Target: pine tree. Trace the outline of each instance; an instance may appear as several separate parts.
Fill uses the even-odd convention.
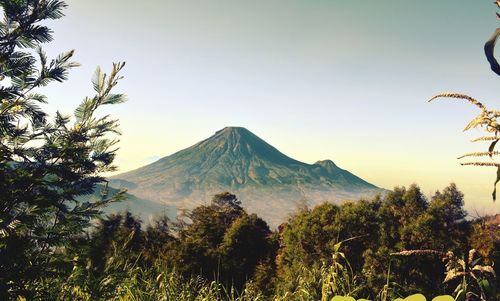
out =
[[[74,116],[67,116],[57,112],[50,122],[50,116],[40,107],[48,101],[45,96],[36,92],[39,88],[54,82],[64,82],[71,68],[78,66],[72,59],[74,51],[68,51],[49,61],[40,44],[52,41],[52,31],[41,23],[45,20],[61,18],[66,4],[59,0],[1,0],[0,5],[3,11],[3,18],[0,22],[0,272],[0,300],[22,295],[29,296],[29,284],[48,275],[58,274],[60,267],[59,252],[74,237],[82,234],[90,225],[91,219],[99,215],[101,208],[111,201],[117,200],[123,196],[123,191],[111,197],[104,193],[98,202],[80,202],[79,197],[93,192],[97,184],[107,185],[103,173],[115,170],[112,163],[115,156],[117,140],[112,138],[118,133],[117,122],[108,116],[100,117],[95,113],[101,106],[122,103],[125,99],[124,95],[111,93],[121,78],[118,74],[125,63],[114,64],[111,72],[108,76],[98,68],[92,81],[95,92],[94,97],[86,97],[74,112]]]

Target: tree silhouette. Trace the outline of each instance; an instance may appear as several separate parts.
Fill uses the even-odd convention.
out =
[[[43,275],[57,273],[57,261],[59,257],[55,256],[73,236],[79,235],[90,226],[91,217],[99,215],[100,209],[108,203],[122,197],[122,192],[109,197],[105,190],[100,200],[93,202],[81,202],[77,197],[92,193],[97,184],[107,185],[102,173],[115,170],[112,163],[115,156],[117,140],[111,136],[118,133],[117,122],[108,116],[100,117],[96,113],[102,106],[120,103],[125,100],[124,94],[113,94],[112,90],[121,78],[118,74],[123,67],[123,63],[114,64],[109,76],[98,68],[92,81],[95,92],[94,97],[86,97],[74,112],[74,116],[67,116],[57,111],[52,121],[41,107],[48,99],[36,90],[53,82],[64,82],[70,69],[79,65],[71,61],[74,51],[64,52],[50,62],[40,45],[52,40],[52,31],[40,23],[45,20],[62,18],[66,3],[58,0],[2,0],[0,4],[3,10],[3,18],[0,22],[0,271],[0,299],[8,294],[12,297],[18,293],[27,292],[29,284]]]

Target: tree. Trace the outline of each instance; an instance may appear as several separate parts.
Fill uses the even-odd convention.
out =
[[[182,227],[178,234],[177,254],[173,255],[168,261],[186,276],[201,275],[210,280],[217,280],[226,285],[241,289],[247,280],[254,276],[257,265],[262,264],[261,268],[267,268],[265,261],[270,261],[274,250],[275,243],[270,237],[272,233],[265,221],[253,214],[249,215],[241,206],[235,195],[226,192],[215,195],[210,206],[199,206],[186,215],[191,221]]]
[[[429,206],[428,202],[417,185],[413,184],[409,188],[401,187],[395,187],[393,191],[389,192],[382,203],[379,212],[381,232],[381,244],[390,249],[395,249],[403,247],[405,243],[409,241],[410,237],[414,234],[412,224],[422,216]]]
[[[343,248],[345,254],[353,269],[358,272],[362,269],[364,262],[364,252],[369,249],[377,249],[379,242],[379,221],[377,212],[378,208],[378,202],[370,202],[365,200],[361,200],[357,202],[347,202],[341,205],[339,213],[336,219],[339,233],[337,240],[344,241]]]
[[[72,259],[72,264],[66,275],[67,280],[59,284],[60,279],[56,279],[56,285],[62,286],[63,291],[67,294],[63,299],[70,299],[72,289],[77,288],[95,300],[109,299],[115,296],[118,287],[131,275],[126,272],[137,265],[145,265],[141,260],[145,251],[145,234],[141,229],[141,221],[134,217],[129,211],[98,218],[89,237],[79,237],[68,244],[63,254]],[[58,294],[52,292],[50,296]]]
[[[398,210],[399,222],[398,231],[399,241],[393,246],[386,244],[387,251],[391,252],[418,249],[430,249],[442,252],[452,251],[464,254],[467,249],[466,245],[469,225],[465,218],[466,214],[463,208],[463,195],[457,188],[455,184],[451,184],[441,192],[437,191],[428,203],[419,191],[418,187],[412,186],[406,191],[402,198],[405,205]],[[418,290],[423,293],[428,294],[438,291],[443,287],[441,276],[445,271],[444,267],[441,263],[440,258],[432,256],[419,256],[421,257],[402,258],[392,262],[391,272],[399,278],[399,284],[404,283],[409,290]],[[405,215],[409,217],[411,212],[415,212],[413,218],[405,219]],[[383,220],[389,224],[387,216]]]
[[[328,203],[324,203],[311,210],[305,209],[300,211],[292,217],[281,227],[280,248],[276,261],[277,261],[278,273],[280,290],[287,291],[293,289],[298,286],[299,276],[305,273],[318,270],[322,264],[331,260],[335,245],[338,241],[339,231],[336,218],[340,210],[338,206]]]
[[[225,192],[217,194],[212,198],[211,204],[217,206],[222,207],[226,207],[231,208],[236,210],[240,210],[242,209],[241,205],[241,201],[239,201],[235,195],[228,192]]]
[[[225,232],[223,240],[219,248],[221,256],[221,278],[230,280],[235,287],[239,289],[243,287],[246,281],[254,275],[256,266],[272,254],[271,244],[267,238],[272,234],[266,222],[254,214],[248,215],[245,214],[233,222],[230,228]]]
[[[455,251],[462,250],[462,252],[466,252],[468,248],[466,238],[470,233],[471,227],[470,223],[465,219],[467,214],[463,207],[464,205],[464,197],[463,193],[459,191],[456,185],[452,183],[441,192],[437,191],[433,197],[428,210],[430,217],[430,223],[428,223],[431,227],[428,238],[441,246],[435,249],[446,251],[450,250]]]
[[[165,258],[169,257],[172,250],[177,245],[177,239],[173,236],[173,232],[169,218],[165,214],[155,219],[152,224],[149,224],[144,232],[144,245],[145,243],[144,257],[152,263],[158,258]]]
[[[190,222],[183,222],[181,227],[178,228],[178,233],[180,244],[178,248],[178,253],[173,263],[177,266],[178,270],[186,275],[200,274],[209,279],[216,279],[220,264],[219,247],[223,240],[226,231],[230,228],[231,224],[241,216],[245,214],[244,210],[240,207],[227,206],[220,202],[212,201],[211,205],[207,206],[200,206],[187,213],[186,216]],[[234,196],[229,199],[234,200]]]
[[[0,268],[0,299],[4,296],[14,297],[19,294],[26,295],[28,285],[43,276],[57,274],[58,251],[73,237],[81,234],[90,224],[91,219],[99,215],[101,208],[111,201],[121,199],[123,192],[110,196],[104,193],[98,202],[80,202],[77,197],[92,193],[97,184],[107,184],[102,174],[116,169],[112,163],[115,156],[117,140],[112,138],[112,134],[119,134],[117,121],[108,116],[100,117],[95,113],[103,106],[120,103],[125,100],[124,94],[113,94],[112,90],[121,78],[118,74],[125,63],[114,64],[111,72],[108,76],[98,68],[92,81],[95,92],[94,97],[86,97],[71,117],[57,112],[50,123],[48,114],[39,106],[47,102],[46,97],[35,90],[52,82],[64,82],[70,69],[79,65],[71,61],[74,51],[65,52],[49,62],[40,44],[52,41],[51,30],[40,23],[45,20],[61,18],[66,4],[59,0],[0,0],[4,15],[0,23]]]

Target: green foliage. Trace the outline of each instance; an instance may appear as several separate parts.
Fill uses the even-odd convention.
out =
[[[455,300],[482,301],[492,300],[495,296],[495,289],[492,285],[496,276],[492,266],[479,265],[481,258],[477,258],[477,251],[473,249],[469,251],[467,258],[462,259],[458,258],[453,252],[449,251],[445,253],[434,250],[408,250],[391,254],[398,256],[437,256],[444,262],[446,269],[445,278],[443,283],[451,283],[459,279],[458,284],[454,290],[456,296]]]
[[[327,260],[331,255],[338,233],[336,231],[335,218],[338,213],[339,208],[333,204],[325,203],[311,210],[306,209],[299,212],[283,225],[281,231],[281,238],[285,247],[280,251],[279,260],[281,266],[292,266],[300,263],[309,268],[316,262],[323,260]]]
[[[407,252],[407,246],[429,246],[445,244],[441,248],[455,248],[459,255],[462,250],[459,241],[468,238],[470,231],[462,231],[465,221],[460,210],[462,196],[453,184],[441,191],[437,192],[430,203],[421,195],[417,186],[397,189],[383,198],[340,205],[324,204],[310,210],[305,207],[283,225],[280,233],[272,233],[263,220],[241,208],[215,202],[208,206],[201,206],[188,213],[189,221],[172,223],[166,218],[161,218],[143,228],[140,222],[129,213],[110,215],[97,221],[88,236],[74,237],[60,255],[66,260],[60,271],[66,276],[56,277],[41,277],[28,288],[58,300],[159,300],[329,300],[338,295],[386,301],[420,292],[430,296],[464,290],[477,291],[480,286],[486,291],[497,286],[494,276],[471,283],[474,267],[484,270],[484,266],[470,260],[470,276],[464,285],[457,277],[443,283],[444,272],[459,275],[464,268],[454,269],[452,265],[443,266],[439,257],[429,256],[394,258],[390,253]],[[416,201],[426,205],[410,225],[402,224],[408,206],[413,208]],[[383,229],[390,229],[398,239],[394,246],[385,245]],[[431,216],[442,223],[421,223],[424,216]],[[392,218],[396,227],[383,225],[391,221],[382,219],[381,213],[386,218]],[[449,241],[440,235],[446,231],[451,234]],[[429,236],[426,241],[421,240],[420,231]],[[398,210],[388,210],[396,205]]]
[[[144,244],[143,257],[150,262],[154,262],[157,258],[165,259],[172,255],[170,251],[177,242],[177,239],[173,236],[172,231],[172,227],[169,219],[165,216],[160,216],[150,224],[147,227],[143,234],[144,236]]]
[[[187,215],[191,223],[181,228],[178,234],[179,240],[179,248],[176,256],[182,264],[177,268],[186,275],[200,273],[207,279],[216,280],[239,289],[243,288],[246,281],[254,275],[258,266],[262,269],[269,265],[273,255],[273,243],[271,237],[271,232],[266,222],[254,214],[248,215],[241,207],[239,202],[235,196],[229,193],[224,193],[215,196],[211,205],[198,207]],[[177,261],[171,264],[176,265]]]
[[[322,292],[322,301],[326,301],[331,297],[339,295],[348,296],[355,294],[360,287],[356,284],[356,278],[349,262],[344,253],[340,251],[343,242],[339,242],[334,247],[334,252],[332,255],[332,261],[331,265],[326,272],[326,277],[323,275]]]
[[[396,188],[384,196],[336,205],[325,203],[311,209],[303,208],[281,225],[278,232],[272,232],[264,220],[254,214],[247,213],[236,196],[228,192],[216,195],[210,205],[197,207],[173,223],[165,216],[146,226],[129,212],[102,217],[99,213],[108,204],[125,196],[122,191],[110,196],[103,173],[114,170],[113,161],[116,150],[117,121],[97,114],[102,106],[122,103],[124,95],[112,93],[124,64],[114,64],[109,76],[98,68],[92,80],[95,95],[84,99],[71,117],[57,112],[52,122],[41,107],[47,99],[34,91],[52,82],[64,82],[70,69],[78,65],[71,61],[73,51],[66,52],[49,62],[40,45],[51,40],[51,30],[39,22],[62,17],[65,2],[54,0],[0,0],[4,15],[0,25],[0,299],[5,300],[272,300],[352,300],[360,297],[384,301],[419,292],[429,295],[453,293],[457,300],[498,300],[495,268],[500,242],[498,231],[482,221],[466,221],[462,194],[453,183],[427,200],[417,185]],[[252,140],[257,140],[257,153],[273,152],[273,160],[292,162],[246,131],[237,129]],[[319,172],[329,175],[337,174],[333,162],[317,164]],[[476,245],[486,261],[483,265],[474,253],[466,253]],[[478,119],[467,127],[485,125],[490,130],[497,126]],[[473,99],[464,97],[485,111],[484,119],[497,112],[489,111]],[[395,258],[390,254],[413,255],[423,251],[422,256]],[[491,156],[498,138],[496,130],[494,138],[489,150]],[[236,140],[235,132],[226,130],[218,135],[233,135]],[[101,189],[100,198],[94,198],[98,184]]]
[[[231,279],[235,287],[239,288],[243,287],[246,280],[252,276],[255,271],[257,265],[269,257],[272,253],[271,245],[268,239],[271,233],[267,224],[261,219],[254,214],[242,216],[233,222],[230,228],[226,231],[222,242],[219,247],[220,261],[220,279]]]
[[[74,51],[65,52],[49,62],[40,44],[52,41],[51,29],[39,23],[45,20],[60,18],[66,5],[63,1],[19,0],[6,0],[0,2],[4,14],[0,24],[0,271],[0,297],[21,294],[37,296],[38,291],[27,291],[31,284],[40,277],[57,276],[64,261],[61,254],[70,238],[81,234],[85,228],[89,227],[91,218],[98,215],[101,209],[109,202],[121,198],[121,192],[113,196],[102,195],[101,199],[93,202],[80,202],[76,198],[93,192],[96,184],[105,183],[102,173],[114,170],[112,163],[116,150],[114,146],[118,140],[110,139],[110,134],[117,134],[117,121],[107,117],[99,117],[95,114],[102,106],[124,102],[124,95],[110,93],[120,78],[118,74],[125,64],[114,64],[111,74],[107,76],[98,69],[94,81],[96,96],[85,99],[75,112],[74,119],[57,112],[51,123],[41,107],[47,101],[45,96],[35,91],[53,82],[61,82],[65,80],[70,69],[79,65],[71,61]]]
[[[493,266],[496,274],[500,274],[500,265],[498,264],[500,261],[500,228],[498,225],[498,221],[500,221],[500,215],[493,217],[487,217],[481,218],[474,222],[473,229],[469,238],[469,245],[473,248],[477,250],[480,255],[484,260],[486,264]]]
[[[287,291],[297,287],[304,266],[309,271],[320,268],[324,264],[332,264],[331,254],[335,253],[336,242],[343,241],[344,253],[357,277],[359,292],[363,296],[375,297],[387,286],[386,294],[393,296],[403,295],[418,291],[429,294],[448,290],[442,283],[441,275],[446,271],[438,258],[421,258],[395,261],[389,254],[401,250],[417,248],[434,248],[444,251],[451,250],[464,253],[467,248],[466,238],[470,235],[470,223],[464,219],[463,196],[453,183],[441,192],[436,192],[429,203],[416,184],[407,188],[396,188],[383,197],[377,197],[371,201],[362,200],[355,203],[348,202],[341,205],[323,204],[311,210],[303,209],[288,221],[281,229],[282,246],[277,257],[279,281],[277,285],[280,290]],[[391,273],[386,275],[390,265]]]

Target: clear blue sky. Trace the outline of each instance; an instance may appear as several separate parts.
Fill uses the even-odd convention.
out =
[[[56,40],[45,48],[52,57],[66,49],[76,49],[76,58],[83,66],[72,72],[69,82],[45,89],[51,100],[49,109],[71,113],[83,96],[91,93],[90,78],[97,64],[108,70],[112,61],[126,61],[125,78],[119,88],[129,96],[129,102],[113,109],[111,113],[121,120],[123,135],[117,162],[123,172],[179,150],[209,136],[219,129],[231,125],[244,126],[288,155],[308,163],[330,158],[340,166],[379,186],[387,188],[417,182],[428,195],[454,181],[466,194],[467,206],[481,211],[500,212],[500,205],[492,203],[490,197],[495,170],[486,168],[460,167],[456,158],[461,153],[485,150],[485,146],[472,144],[468,140],[481,132],[461,133],[462,127],[478,113],[475,108],[464,102],[445,101],[428,104],[426,100],[438,92],[450,91],[467,93],[500,110],[500,79],[490,71],[481,47],[499,23],[491,0],[424,0],[420,1],[398,0],[361,1],[343,0],[319,1],[248,1],[80,0],[69,0],[65,18],[51,23]]]

